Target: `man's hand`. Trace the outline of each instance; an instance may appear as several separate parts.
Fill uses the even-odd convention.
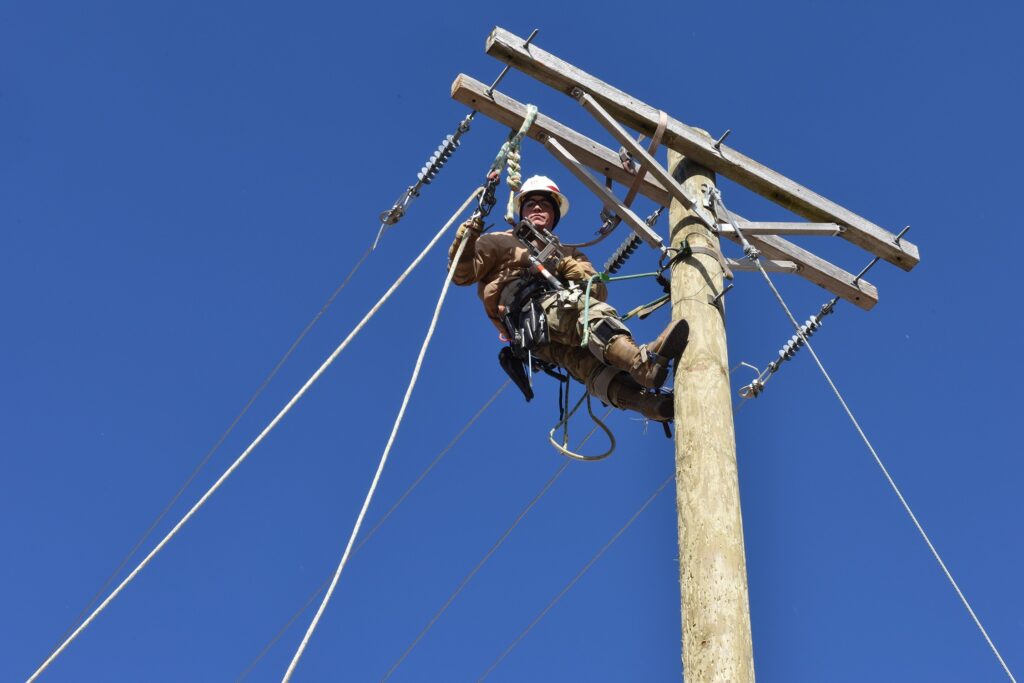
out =
[[[582,281],[587,279],[591,274],[579,259],[569,256],[562,258],[556,267],[555,272],[558,277],[571,281]]]
[[[456,238],[461,239],[468,232],[472,238],[478,236],[483,232],[484,224],[482,218],[477,217],[473,217],[464,222],[459,228],[456,234]]]

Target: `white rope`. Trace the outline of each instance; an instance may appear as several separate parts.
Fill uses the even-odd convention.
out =
[[[426,635],[491,557],[502,545],[512,532],[535,505],[548,491],[569,466],[571,462],[565,461],[534,497],[524,508],[510,525],[473,568],[460,582],[453,592],[420,632],[384,675],[381,680],[386,682]]]
[[[800,324],[790,310],[776,286],[758,258],[751,258],[793,325],[797,334],[803,341],[818,367],[858,433],[862,439],[907,513],[973,620],[1012,683],[1016,683],[1016,680],[970,604],[900,490],[858,422],[801,328]],[[730,223],[736,224],[730,217]]]
[[[566,460],[550,479],[545,483],[514,520],[474,567],[460,582],[454,591],[407,648],[393,664],[381,679],[382,683],[390,678],[418,644],[427,634],[456,599],[488,561],[507,539],[518,525],[563,474],[571,463]],[[599,428],[595,425],[591,430],[581,441],[577,448],[582,448]],[[607,418],[614,408],[609,408],[603,417]]]
[[[373,250],[370,246],[298,336],[258,387],[241,410],[180,486],[176,492],[97,591],[60,637],[51,650],[52,653],[74,629],[113,582],[175,505],[199,474],[206,466],[259,397],[268,386],[311,330],[322,317],[351,280]]]
[[[509,378],[498,389],[481,407],[456,435],[438,454],[371,529],[360,540],[353,549],[352,556],[357,555],[360,550],[374,535],[397,509],[409,496],[488,408],[511,383]],[[333,576],[333,571],[308,598],[302,607],[297,611],[292,616],[234,681],[238,683],[244,679],[273,647],[291,626],[328,587]]]
[[[276,426],[326,370],[418,265],[459,216],[484,189],[479,188],[471,194],[460,208],[438,232],[421,252],[350,333],[256,438],[171,530],[91,614],[43,663],[26,682],[34,682],[68,646],[118,595],[205,503],[208,499]]]
[[[373,497],[405,413],[410,398],[418,379],[424,357],[435,330],[437,322],[454,274],[471,231],[465,231],[450,265],[425,338],[422,344],[412,375],[380,461],[340,562],[329,587],[319,607],[285,673],[282,682],[286,683],[290,680],[335,590],[343,570],[347,563],[354,543]]]

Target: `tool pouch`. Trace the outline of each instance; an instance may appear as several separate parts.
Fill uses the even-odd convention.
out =
[[[546,344],[550,341],[550,337],[547,318],[545,313],[536,299],[531,299],[524,304],[519,313],[517,323],[512,331],[512,336],[510,340],[513,353],[518,357],[525,358],[529,352],[541,345]]]
[[[525,363],[522,359],[516,356],[511,347],[506,346],[501,348],[498,359],[501,366],[504,371],[520,390],[528,403],[534,397],[534,393],[531,387]]]

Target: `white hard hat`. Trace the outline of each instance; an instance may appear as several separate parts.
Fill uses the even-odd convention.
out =
[[[560,191],[557,185],[549,177],[536,175],[529,178],[524,182],[519,192],[515,197],[515,204],[517,212],[521,214],[521,207],[523,198],[530,194],[539,193],[543,193],[552,197],[557,204],[559,217],[563,217],[568,213],[569,207],[569,203],[567,199]]]

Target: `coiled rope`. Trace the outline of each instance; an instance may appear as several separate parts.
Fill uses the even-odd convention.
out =
[[[490,175],[501,172],[503,164],[507,166],[508,175],[506,181],[510,189],[505,218],[506,222],[514,225],[514,197],[522,185],[520,149],[522,139],[529,130],[536,118],[538,111],[536,105],[528,104],[526,116],[519,130],[511,136],[501,147],[490,169]]]
[[[121,592],[150,562],[192,517],[274,428],[320,377],[419,264],[456,220],[484,189],[478,188],[472,192],[462,205],[357,325],[256,438],[193,506],[100,605],[86,619],[40,666],[28,679],[28,683],[35,681],[78,636]]]
[[[463,234],[449,268],[426,335],[417,358],[412,375],[383,453],[359,514],[354,525],[347,544],[331,583],[317,611],[291,661],[282,681],[286,683],[290,680],[335,590],[350,556],[352,548],[375,492],[392,448],[413,391],[417,382],[424,358],[435,330],[439,316],[457,266],[467,243],[470,232],[466,230]]]

